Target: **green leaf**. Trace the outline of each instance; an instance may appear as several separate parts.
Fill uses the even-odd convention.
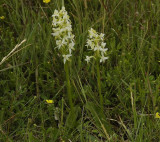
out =
[[[78,115],[79,109],[79,107],[74,107],[70,112],[68,116],[67,117],[66,121],[65,126],[69,128],[73,128],[75,126]]]

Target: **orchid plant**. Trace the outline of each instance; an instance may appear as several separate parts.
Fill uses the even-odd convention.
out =
[[[106,56],[108,48],[105,48],[106,44],[104,41],[104,35],[105,34],[101,33],[100,34],[96,32],[92,27],[89,31],[89,35],[87,41],[87,45],[86,43],[87,48],[91,51],[93,55],[91,56],[86,56],[85,62],[86,61],[88,64],[92,58],[96,60],[97,77],[98,93],[99,93],[100,101],[101,109],[103,112],[103,97],[101,93],[101,88],[100,73],[99,64],[102,63],[103,63],[109,58]]]
[[[55,38],[57,47],[56,48],[60,51],[62,58],[63,56],[64,67],[66,75],[67,85],[67,91],[69,102],[71,109],[73,108],[73,104],[72,100],[71,89],[69,73],[69,61],[71,61],[72,52],[74,49],[75,42],[74,39],[74,35],[72,34],[72,30],[71,19],[70,21],[69,16],[64,6],[63,6],[61,10],[60,11],[56,10],[55,10],[53,15],[52,16],[53,20],[52,21],[52,28],[53,32],[52,34]]]

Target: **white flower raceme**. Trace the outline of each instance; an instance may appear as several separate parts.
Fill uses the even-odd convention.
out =
[[[57,47],[55,48],[58,48],[61,52],[64,59],[64,63],[65,65],[66,61],[69,61],[69,59],[72,55],[72,50],[74,50],[75,41],[74,40],[74,35],[72,33],[72,27],[71,22],[68,15],[67,10],[66,12],[65,7],[61,7],[63,8],[59,11],[57,10],[55,10],[53,15],[51,16],[53,17],[52,26],[53,33],[52,34],[55,38],[56,39],[56,43]]]
[[[109,48],[105,48],[106,44],[105,42],[104,44],[104,35],[103,33],[99,34],[92,28],[89,30],[89,36],[87,40],[87,44],[86,45],[89,49],[90,50],[94,51],[94,56],[96,58],[98,57],[100,60],[100,62],[106,62],[104,61],[108,59],[108,57],[105,57],[106,52],[108,49]],[[93,56],[86,56],[85,62],[86,60],[88,64],[89,60],[90,62],[91,57],[93,57]],[[98,56],[97,54],[98,52]]]

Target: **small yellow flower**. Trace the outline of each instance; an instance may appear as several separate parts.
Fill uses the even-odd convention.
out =
[[[1,21],[2,20],[6,18],[3,16],[0,17]]]
[[[158,111],[155,116],[155,118],[160,118],[160,113]]]
[[[47,103],[50,104],[54,103],[53,100],[46,100]]]
[[[43,0],[44,3],[49,3],[51,1],[49,0]]]

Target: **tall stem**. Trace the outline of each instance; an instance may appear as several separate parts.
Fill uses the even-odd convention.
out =
[[[99,65],[99,61],[97,58],[96,63],[97,67],[96,65],[97,71],[97,78],[98,90],[100,101],[100,106],[103,113],[103,97],[101,93],[101,86],[100,73]],[[98,53],[97,52],[97,54],[98,54]]]
[[[64,5],[64,0],[62,0],[62,8]]]
[[[67,91],[69,103],[71,109],[73,109],[73,104],[72,99],[71,88],[69,74],[69,65],[67,60],[64,66],[66,75],[67,87]]]

